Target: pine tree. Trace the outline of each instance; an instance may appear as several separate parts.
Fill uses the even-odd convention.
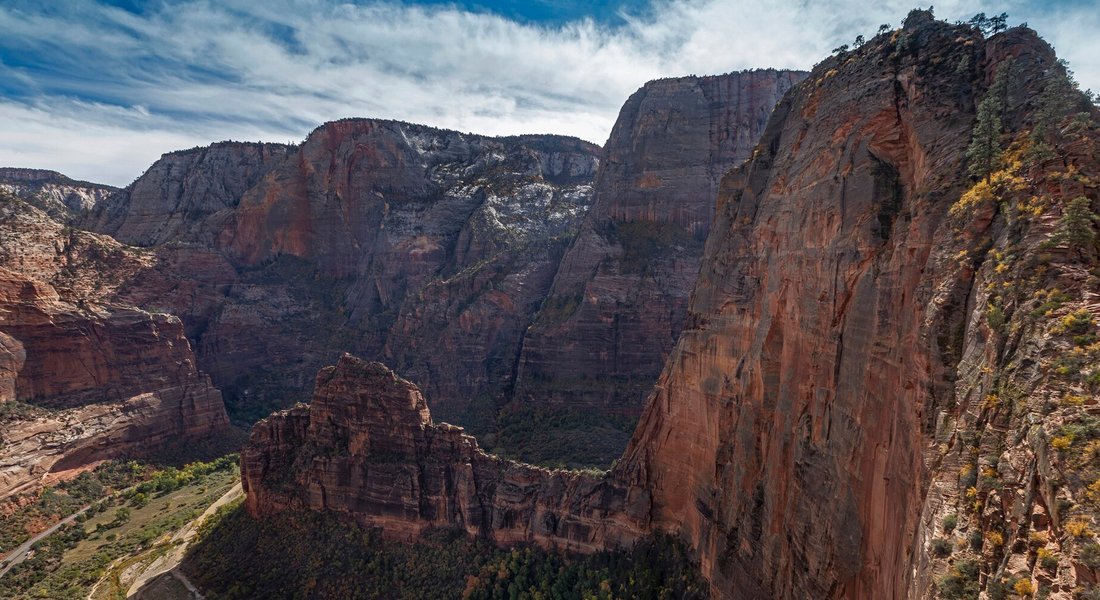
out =
[[[1055,236],[1055,240],[1060,244],[1064,244],[1077,252],[1079,256],[1084,256],[1085,252],[1095,247],[1097,239],[1094,223],[1100,222],[1100,217],[1092,211],[1090,200],[1084,196],[1078,196],[1068,202],[1063,210]]]
[[[972,141],[966,153],[969,164],[969,172],[971,176],[988,181],[991,174],[997,167],[1002,153],[1001,136],[1003,127],[1001,117],[1004,110],[1004,97],[1007,86],[1007,74],[1009,65],[1006,63],[999,68],[993,84],[979,104],[977,118]]]

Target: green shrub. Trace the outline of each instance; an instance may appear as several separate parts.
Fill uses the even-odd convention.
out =
[[[942,522],[942,526],[945,533],[951,533],[956,528],[958,521],[958,515],[955,513],[951,513],[944,516]]]
[[[979,582],[980,568],[977,562],[973,560],[960,560],[951,566],[947,574],[940,578],[938,585],[941,596],[946,600],[977,600],[980,591]]]
[[[932,543],[932,552],[934,556],[944,558],[950,555],[953,549],[953,544],[950,538],[935,538]]]

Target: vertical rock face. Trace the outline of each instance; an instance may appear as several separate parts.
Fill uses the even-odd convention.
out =
[[[609,543],[617,545],[638,532],[607,524],[606,514],[622,513],[621,494],[606,483],[577,473],[547,470],[502,460],[482,452],[474,438],[447,424],[433,424],[425,401],[418,388],[378,363],[368,363],[345,354],[335,366],[320,370],[312,403],[275,414],[257,424],[242,455],[242,481],[247,494],[246,508],[257,517],[288,509],[332,510],[349,516],[370,527],[380,527],[387,538],[412,541],[425,529],[434,526],[462,527],[472,535],[484,535],[501,543],[533,542],[586,552]]]
[[[574,408],[599,409],[636,414],[680,332],[714,212],[714,200],[720,178],[726,171],[748,158],[779,98],[806,73],[794,71],[757,70],[710,77],[690,77],[652,81],[626,101],[608,141],[596,184],[593,208],[560,266],[550,293],[524,342],[514,397],[520,403],[545,403]]]
[[[112,297],[118,301],[181,315],[203,370],[211,374],[239,418],[250,421],[307,396],[316,369],[349,350],[390,361],[442,399],[438,408],[450,416],[466,413],[473,399],[487,420],[511,382],[522,336],[549,288],[558,263],[588,208],[599,148],[581,140],[556,136],[485,137],[390,121],[353,119],[322,125],[300,146],[227,142],[165,155],[130,187],[114,195],[79,224],[128,244],[149,247],[144,268],[127,272],[126,283]]]
[[[208,242],[216,228],[206,223],[207,219],[219,212],[235,207],[241,196],[294,150],[294,146],[279,144],[224,142],[209,146],[165,154],[131,185],[113,196],[80,222],[83,227],[109,234],[123,243],[141,246],[150,246],[170,241],[181,242]]]
[[[315,406],[275,415],[258,426],[243,457],[251,513],[261,515],[291,507],[338,510],[399,537],[414,535],[427,524],[457,525],[504,542],[523,540],[584,550],[630,543],[643,532],[660,529],[678,532],[693,545],[715,595],[721,598],[937,598],[955,590],[1034,589],[1068,600],[1100,580],[1094,557],[1100,498],[1100,426],[1095,409],[1100,381],[1100,308],[1096,303],[1096,208],[1100,202],[1100,113],[1074,90],[1051,96],[1062,76],[1051,47],[1022,26],[986,39],[974,28],[937,22],[925,11],[913,11],[901,30],[879,35],[860,48],[825,60],[776,107],[752,160],[724,177],[685,329],[657,384],[625,456],[601,482],[495,461],[486,474],[483,453],[454,447],[449,428],[431,425],[420,395],[380,366],[362,367],[349,359],[321,375]],[[1001,102],[1006,152],[987,179],[970,179],[967,158],[978,102],[992,93]],[[500,511],[501,496],[522,500]]]
[[[39,209],[10,195],[0,193],[0,318],[0,402],[17,402],[21,406],[4,412],[0,443],[0,498],[68,476],[101,460],[137,455],[226,436],[231,432],[220,393],[197,367],[195,358],[178,317],[150,313],[109,301],[129,279],[155,265],[149,256],[125,247],[108,237],[64,226]]]
[[[1016,28],[986,41],[972,28],[948,26],[917,10],[902,29],[824,63],[776,108],[755,158],[724,180],[687,326],[662,376],[617,474],[630,483],[631,497],[650,500],[653,525],[680,531],[694,544],[715,590],[725,597],[905,598],[937,596],[934,580],[949,567],[929,549],[945,513],[979,511],[965,526],[973,533],[1003,536],[1005,548],[1027,544],[1031,514],[1045,511],[1029,492],[1036,457],[1047,452],[1044,444],[1021,444],[1020,436],[1039,422],[1049,432],[1061,418],[1043,417],[1053,371],[1035,368],[1057,349],[1028,314],[1032,291],[1055,288],[1083,290],[1079,264],[1040,264],[1039,258],[1014,264],[1005,256],[1037,256],[1051,234],[1052,221],[1074,192],[1053,184],[1060,178],[1032,170],[1030,183],[971,209],[960,198],[971,184],[965,170],[977,95],[1002,70],[1009,74],[1005,123],[1029,123],[1034,100],[1054,67],[1054,52],[1030,30]],[[948,535],[951,561],[975,560],[990,577],[1032,577],[1024,549],[1018,573],[1005,569],[1010,554],[990,545],[970,556]],[[957,468],[980,451],[1001,460],[1002,491],[966,490]],[[986,322],[992,306],[1007,310],[1019,301],[1010,342]],[[1030,194],[1049,194],[1029,218],[1014,212]],[[1097,169],[1095,158],[1061,147],[1066,163]],[[1014,407],[994,408],[998,394],[1013,389]],[[1097,189],[1084,191],[1095,207]]]
[[[73,180],[55,171],[21,168],[0,167],[0,189],[16,196],[47,212],[51,217],[61,220],[69,220],[93,209],[119,190],[110,186]]]

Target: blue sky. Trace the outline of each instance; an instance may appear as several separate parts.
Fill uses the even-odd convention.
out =
[[[0,10],[0,165],[52,168],[77,178],[126,185],[164,152],[225,139],[297,142],[321,122],[353,115],[392,118],[493,135],[544,132],[570,134],[602,144],[625,97],[650,78],[690,74],[712,74],[753,67],[808,68],[837,46],[861,34],[871,36],[881,23],[898,24],[913,5],[907,1],[858,2],[854,0],[566,0],[364,1],[346,3],[333,0],[57,1],[4,0]],[[1096,0],[1059,2],[950,0],[936,3],[936,16],[950,20],[965,19],[977,12],[1009,12],[1011,24],[1026,21],[1056,47],[1086,87],[1100,88],[1100,13]]]

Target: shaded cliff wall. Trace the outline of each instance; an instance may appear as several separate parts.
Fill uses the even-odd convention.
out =
[[[913,11],[901,30],[879,35],[860,48],[825,60],[777,106],[752,160],[725,177],[685,329],[656,386],[625,456],[602,480],[563,489],[553,482],[563,474],[532,471],[523,486],[479,487],[452,506],[486,506],[481,499],[505,491],[527,499],[521,508],[467,529],[506,542],[519,539],[582,550],[625,544],[656,528],[679,532],[695,549],[716,598],[936,598],[955,590],[1041,589],[1051,597],[1068,600],[1100,581],[1095,559],[1100,473],[1099,369],[1096,216],[1100,200],[1099,112],[1074,90],[1053,101],[1048,93],[1064,76],[1051,48],[1028,28],[1014,28],[987,39],[973,28],[936,22],[927,11]],[[338,510],[402,536],[427,522],[466,525],[460,510],[394,509],[382,499],[371,476],[354,481],[337,473],[368,474],[374,461],[391,462],[383,474],[433,472],[433,482],[480,463],[459,451],[433,455],[429,420],[417,393],[401,419],[397,404],[362,420],[299,409],[266,420],[251,440],[243,462],[253,515],[295,507]],[[987,179],[969,177],[967,156],[978,103],[999,94],[1004,153]],[[336,457],[361,449],[351,467],[294,450],[302,439],[336,444]],[[433,505],[454,493],[425,492],[410,482],[399,496],[404,507]],[[353,440],[396,422],[394,455]],[[337,405],[359,406],[363,396],[340,393]],[[321,480],[347,486],[330,501]],[[316,417],[348,426],[329,430],[316,427]],[[365,506],[353,505],[362,490],[375,498]],[[503,471],[526,469],[514,463],[494,462]]]
[[[679,334],[714,212],[714,200],[721,175],[750,156],[778,99],[806,73],[768,69],[705,77],[687,77],[649,82],[626,101],[609,138],[596,182],[593,207],[555,276],[554,285],[525,339],[519,363],[514,399],[521,405],[549,405],[567,408],[636,414]]]

